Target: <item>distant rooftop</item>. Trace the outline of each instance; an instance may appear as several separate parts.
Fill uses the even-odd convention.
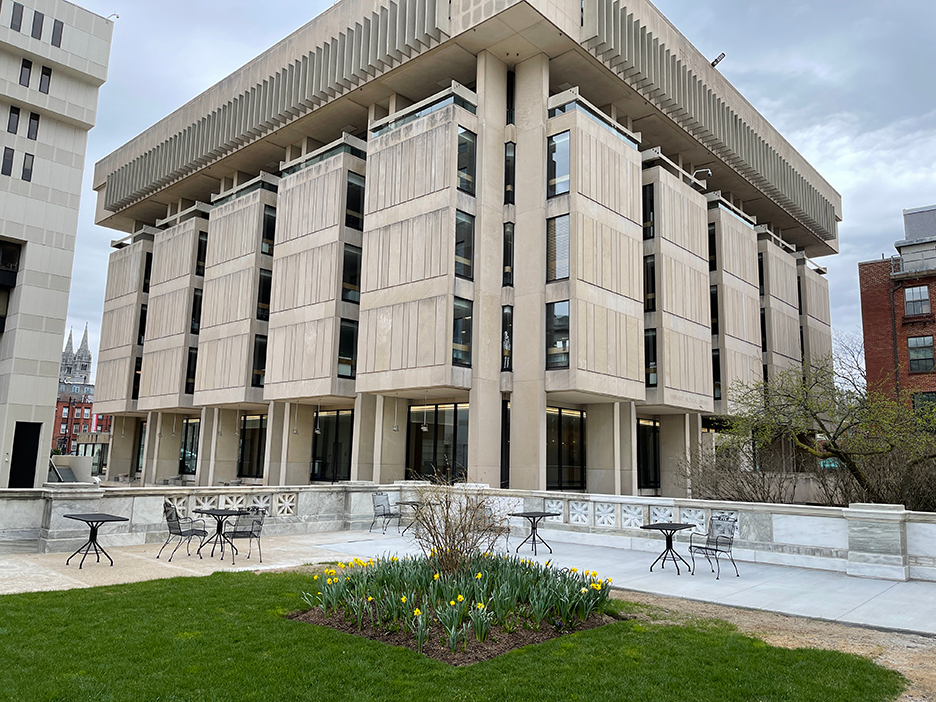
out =
[[[919,240],[936,238],[936,205],[907,209],[903,210],[905,234],[905,241],[908,243],[912,242],[923,243]]]

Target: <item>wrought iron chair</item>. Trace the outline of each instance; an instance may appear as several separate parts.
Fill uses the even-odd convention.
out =
[[[158,560],[163,550],[173,538],[178,537],[179,541],[168,560],[170,563],[175,553],[181,545],[182,541],[186,541],[188,555],[190,556],[190,542],[192,538],[198,537],[200,542],[207,537],[208,533],[205,527],[205,523],[203,519],[179,518],[176,507],[167,500],[164,504],[164,514],[169,532],[169,536],[157,555]]]
[[[497,542],[501,536],[505,536],[505,545],[509,552],[509,540],[510,530],[509,523],[497,519],[491,507],[487,506],[480,506],[478,513],[478,519],[480,523],[480,529],[487,539],[487,550],[493,552]]]
[[[259,562],[262,563],[262,553],[260,541],[261,533],[265,516],[265,509],[258,507],[251,507],[246,514],[238,515],[232,527],[224,532],[224,536],[230,540],[237,538],[247,538],[249,542],[248,559],[250,558],[252,551],[252,542],[256,539],[258,546]],[[234,551],[232,548],[232,566],[234,563]]]
[[[692,572],[694,576],[695,562],[695,554],[704,555],[712,568],[712,572],[716,572],[716,565],[718,569],[716,579],[720,579],[720,566],[719,557],[723,554],[727,555],[736,571],[736,575],[740,577],[736,564],[733,559],[732,548],[737,519],[723,515],[717,515],[710,519],[708,533],[704,534],[693,532],[690,536],[690,542],[689,551],[692,558]],[[715,560],[715,565],[712,564],[712,556]]]
[[[373,505],[374,509],[374,518],[368,531],[372,531],[374,525],[379,518],[383,520],[382,531],[385,535],[387,526],[394,517],[398,520],[398,532],[400,528],[400,511],[394,512],[391,508],[388,494],[384,492],[378,492],[372,494]]]

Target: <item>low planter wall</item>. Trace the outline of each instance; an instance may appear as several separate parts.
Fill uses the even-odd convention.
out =
[[[846,508],[707,501],[684,499],[489,489],[484,486],[465,486],[461,489],[485,489],[504,513],[540,509],[559,514],[544,521],[541,528],[550,531],[548,539],[658,552],[661,536],[639,528],[653,522],[693,523],[702,532],[712,516],[724,514],[738,519],[734,554],[736,560],[840,571],[850,575],[898,580],[919,579],[936,581],[936,513],[909,512],[899,505],[853,504]],[[268,535],[367,529],[373,520],[372,493],[379,490],[389,493],[391,503],[416,497],[417,483],[402,481],[389,486],[360,482],[305,486],[145,487],[98,487],[91,484],[51,484],[31,490],[0,490],[0,552],[21,551],[62,552],[77,549],[88,536],[85,524],[64,518],[64,514],[102,512],[126,516],[130,520],[101,528],[112,545],[162,543],[168,537],[162,511],[164,500],[174,503],[181,515],[198,517],[196,509],[263,507],[268,515],[263,531]],[[526,533],[527,521],[515,518],[510,521],[517,534]],[[688,531],[677,533],[677,542],[688,542]],[[208,518],[209,531],[215,524]]]

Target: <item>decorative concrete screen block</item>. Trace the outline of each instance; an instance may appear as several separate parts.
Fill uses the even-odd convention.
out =
[[[195,502],[193,510],[204,509],[214,509],[218,507],[218,495],[195,495],[194,498]]]
[[[243,495],[222,495],[219,499],[219,507],[222,509],[240,510],[245,509],[246,497]]]
[[[271,504],[271,495],[267,494],[255,494],[249,496],[247,507],[250,508],[255,508],[262,509],[268,516],[271,512],[270,506]]]
[[[673,508],[669,507],[653,506],[650,509],[650,523],[661,523],[672,522],[673,518]]]
[[[583,501],[570,501],[569,506],[569,524],[589,524],[589,519],[590,503]]]
[[[615,505],[611,503],[595,503],[595,526],[612,527],[616,527],[615,510]]]
[[[735,538],[738,534],[738,528],[739,514],[737,511],[729,510],[713,510],[712,515],[714,517],[724,517],[735,520],[735,525],[734,534]]]
[[[177,512],[180,517],[185,517],[189,516],[187,510],[188,497],[184,495],[177,496],[169,496],[164,499],[174,506]]]
[[[627,528],[634,529],[640,528],[644,523],[642,506],[638,505],[621,505],[621,527],[627,529]]]
[[[275,507],[274,514],[277,516],[291,516],[296,514],[297,493],[280,493],[275,495]]]
[[[548,521],[559,522],[563,522],[564,508],[564,503],[562,500],[546,499],[544,502],[545,507],[544,511],[549,512],[557,512],[561,516],[547,518]]]
[[[700,533],[706,533],[705,520],[705,510],[693,508],[680,508],[680,523],[692,524],[696,527],[692,530]]]

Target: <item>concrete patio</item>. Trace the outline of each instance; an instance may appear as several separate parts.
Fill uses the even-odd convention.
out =
[[[736,577],[730,563],[724,563],[719,581],[702,559],[693,577],[683,568],[678,576],[672,565],[647,571],[658,553],[617,548],[614,536],[584,545],[575,533],[551,532],[546,534],[554,553],[540,546],[537,561],[551,560],[557,567],[574,567],[597,571],[602,578],[611,577],[616,588],[795,615],[862,626],[936,636],[936,582],[884,580],[847,576],[843,573],[739,561],[740,578]],[[102,529],[101,542],[114,559],[114,566],[90,556],[79,570],[77,557],[66,567],[67,553],[0,553],[0,594],[80,588],[173,577],[207,575],[216,571],[273,570],[306,564],[380,556],[386,554],[414,554],[420,552],[411,537],[398,535],[393,527],[385,535],[363,531],[343,531],[263,537],[263,562],[258,563],[256,551],[248,561],[243,550],[232,567],[229,554],[223,561],[217,556],[186,556],[184,545],[168,563],[169,546],[158,561],[159,543],[110,547],[106,530]],[[677,550],[688,559],[685,546],[677,543]],[[511,553],[521,539],[511,537]],[[520,555],[534,557],[525,546]]]

